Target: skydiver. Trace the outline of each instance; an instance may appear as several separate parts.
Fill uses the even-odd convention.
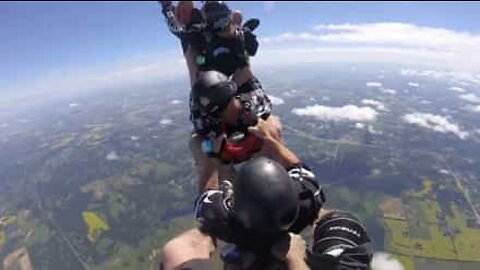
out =
[[[165,18],[170,31],[180,39],[189,72],[191,85],[193,85],[199,72],[207,70],[216,70],[233,77],[234,82],[238,85],[241,92],[248,92],[263,88],[250,69],[249,57],[255,55],[258,49],[258,41],[252,31],[259,25],[258,19],[250,19],[241,27],[242,15],[240,11],[233,11],[222,1],[205,1],[201,9],[194,8],[193,1],[179,1],[178,6],[173,6],[172,1],[160,1]]]
[[[164,259],[163,264],[166,269],[174,269],[182,263],[192,259],[198,258],[209,259],[210,252],[214,250],[214,246],[210,236],[202,233],[197,229],[193,229],[188,231],[173,239],[164,247]],[[250,129],[251,134],[257,137],[263,141],[263,150],[270,156],[275,156],[277,161],[286,168],[297,168],[296,172],[299,172],[298,168],[301,163],[297,156],[293,153],[275,137],[277,134],[274,123],[260,119],[258,124]],[[299,230],[307,224],[312,223],[320,206],[318,206],[312,211],[308,211],[308,204],[301,213],[301,218],[292,229]],[[203,194],[210,191],[219,189],[218,178],[223,180],[226,178],[220,178],[217,167],[212,174],[210,180],[205,187]],[[321,199],[315,190],[319,190],[318,184],[316,187],[316,182],[311,182],[305,181],[304,184],[310,183],[311,191],[306,191],[305,197],[311,196],[316,193],[317,202]],[[315,201],[311,200],[312,204]],[[313,215],[308,213],[315,213]]]
[[[218,186],[218,179],[225,179],[234,177],[233,164],[242,162],[257,154],[267,155],[276,160],[282,159],[269,152],[264,146],[264,138],[255,135],[255,126],[259,124],[267,128],[269,133],[278,141],[282,143],[281,126],[279,118],[269,115],[270,109],[268,104],[261,101],[259,97],[251,93],[238,93],[236,84],[221,73],[216,71],[206,71],[201,74],[192,88],[190,99],[190,109],[194,132],[190,142],[190,146],[199,175],[199,184],[198,188],[200,193],[209,188]]]
[[[247,125],[254,123],[253,118],[259,117],[276,124],[276,137],[281,137],[281,125],[279,119],[274,117],[269,117],[271,112],[271,102],[259,82],[252,74],[249,63],[249,56],[254,56],[258,48],[258,43],[255,36],[252,32],[258,25],[259,21],[254,19],[247,21],[241,28],[242,16],[239,11],[232,12],[223,1],[206,1],[201,10],[195,9],[192,1],[180,1],[177,7],[173,6],[171,1],[161,1],[163,14],[167,20],[170,31],[180,38],[189,71],[190,79],[193,86],[201,74],[213,69],[232,77],[232,81],[238,86],[235,95],[241,98],[234,101],[230,106],[225,106],[224,120],[229,128],[225,133],[230,136],[235,131],[245,131]],[[218,122],[218,116],[204,115],[196,108],[203,108],[194,104],[190,109],[195,132],[190,145],[199,173],[199,190],[203,191],[208,179],[214,177],[212,173],[218,165],[224,168],[220,172],[222,176],[231,172],[230,168],[208,158],[214,156],[212,152],[205,154],[201,145],[208,140],[205,135],[213,122]],[[232,144],[224,144],[225,140],[220,137],[218,143],[225,146],[217,154],[221,163],[235,163],[246,159],[253,153],[258,152],[260,143],[253,138],[247,136],[240,143]],[[221,97],[224,93],[224,89],[217,89],[219,93],[209,93]],[[217,98],[213,96],[210,100],[215,103]],[[238,111],[242,112],[242,117],[237,117]],[[248,113],[250,119],[243,121]],[[216,135],[221,135],[220,131],[215,131]],[[223,113],[219,110],[217,114]],[[227,118],[238,118],[237,120]]]
[[[214,269],[209,259],[213,246],[205,234],[236,245],[232,248],[226,249],[221,255],[227,269],[308,269],[335,270],[365,270],[370,269],[372,251],[369,237],[363,225],[351,214],[339,211],[320,211],[324,201],[321,195],[321,189],[316,182],[312,173],[304,166],[298,164],[288,171],[282,166],[271,160],[262,157],[248,161],[240,170],[237,181],[231,183],[223,181],[219,189],[208,190],[197,199],[195,210],[200,230],[192,230],[170,241],[163,249],[163,269]],[[313,233],[313,248],[308,250],[300,236],[295,234],[315,222]],[[281,143],[276,146],[282,147]]]

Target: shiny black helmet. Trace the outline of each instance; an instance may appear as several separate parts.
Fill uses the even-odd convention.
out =
[[[241,168],[233,185],[234,195],[234,207],[235,215],[241,225],[247,230],[267,234],[287,231],[297,218],[299,206],[299,201],[298,194],[295,192],[293,183],[287,172],[281,165],[274,161],[264,157],[259,157],[246,162]]]
[[[207,24],[207,28],[212,31],[216,32],[224,30],[230,23],[231,18],[230,17],[232,13],[230,9],[224,1],[205,1],[202,9],[204,17],[204,19]]]
[[[200,135],[204,136],[211,132],[218,133],[220,129],[221,114],[226,108],[237,93],[237,88],[236,84],[223,74],[217,71],[207,71],[200,74],[192,88],[190,96],[190,108],[191,118],[195,131]]]

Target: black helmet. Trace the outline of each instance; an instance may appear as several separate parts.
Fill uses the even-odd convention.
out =
[[[211,71],[207,71],[200,74],[192,88],[191,95],[191,109],[198,109],[202,114],[207,115],[218,114],[222,112],[228,105],[237,92],[237,88],[235,83],[227,78],[224,74],[213,70]]]
[[[373,252],[373,249],[370,238],[367,233],[366,229],[358,219],[350,213],[339,211],[332,211],[324,216],[316,223],[316,227],[314,231],[314,242],[312,250],[308,255],[307,261],[311,269],[360,270],[369,270]]]
[[[209,29],[213,31],[220,31],[224,29],[226,25],[230,24],[230,19],[231,11],[224,1],[206,1],[202,8],[205,20]]]
[[[202,136],[217,136],[221,133],[222,127],[220,115],[230,102],[232,98],[236,96],[237,90],[236,84],[221,73],[216,71],[207,71],[200,74],[192,88],[190,96],[190,117],[195,129],[196,133]]]
[[[264,157],[259,157],[246,162],[241,168],[233,185],[234,195],[234,207],[235,215],[241,225],[247,230],[256,232],[269,234],[287,231],[294,222],[297,217],[299,205],[299,201],[298,194],[295,192],[293,183],[287,172],[281,165],[274,161]]]

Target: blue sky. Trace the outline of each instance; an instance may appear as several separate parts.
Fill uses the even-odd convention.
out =
[[[180,57],[177,40],[166,30],[157,2],[0,2],[0,93],[10,91],[21,92],[26,88],[46,81],[53,82],[68,77],[77,76],[77,80],[84,75],[99,73],[134,63],[141,63],[142,67],[136,70],[146,70],[145,63],[150,60],[149,64],[167,62]],[[313,37],[305,39],[305,35],[297,37],[299,33],[318,35],[312,28],[319,25],[334,25],[334,27],[326,27],[327,31],[338,31],[337,27],[347,23],[351,25],[367,25],[366,29],[360,30],[370,34],[378,30],[374,23],[396,22],[415,26],[449,30],[453,38],[466,32],[473,36],[472,45],[480,33],[480,25],[477,18],[480,13],[480,3],[460,2],[369,2],[365,3],[349,2],[342,3],[332,2],[230,2],[231,7],[242,10],[245,17],[257,17],[263,20],[258,32],[260,37],[269,37],[272,41],[261,44],[261,48],[280,47],[285,40],[294,41],[298,44],[312,43],[308,46],[322,46],[326,40]],[[387,41],[381,39],[366,44],[390,44],[398,39]],[[335,39],[334,43],[328,40],[329,46],[345,45],[342,40]],[[177,69],[185,69],[184,65],[177,61]],[[420,35],[425,29],[416,28],[405,33],[419,30]],[[464,36],[459,36],[458,42],[462,42]],[[281,35],[289,32],[287,39]],[[345,29],[341,27],[346,32],[353,30]],[[413,45],[407,42],[406,47]]]

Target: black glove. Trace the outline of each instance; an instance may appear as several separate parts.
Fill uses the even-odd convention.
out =
[[[325,201],[324,194],[322,188],[318,183],[312,171],[307,166],[299,165],[290,169],[288,172],[294,184],[299,195],[300,202],[299,213],[295,223],[290,227],[289,231],[296,233],[300,233],[306,226],[311,225],[317,218],[319,212]]]
[[[254,56],[257,53],[259,44],[257,40],[257,38],[255,34],[253,34],[253,31],[259,26],[260,22],[257,18],[252,18],[247,21],[243,24],[242,29],[244,37],[245,49],[250,56]]]
[[[220,189],[214,190],[207,190],[197,198],[195,205],[195,217],[199,225],[200,231],[211,236],[227,242],[233,242],[234,236],[233,227],[234,220],[231,208],[232,198],[231,199],[232,191],[231,183],[227,181],[222,181]]]
[[[256,35],[248,28],[243,28],[243,34],[245,51],[247,52],[249,56],[255,56],[256,52],[257,54],[259,44]]]

